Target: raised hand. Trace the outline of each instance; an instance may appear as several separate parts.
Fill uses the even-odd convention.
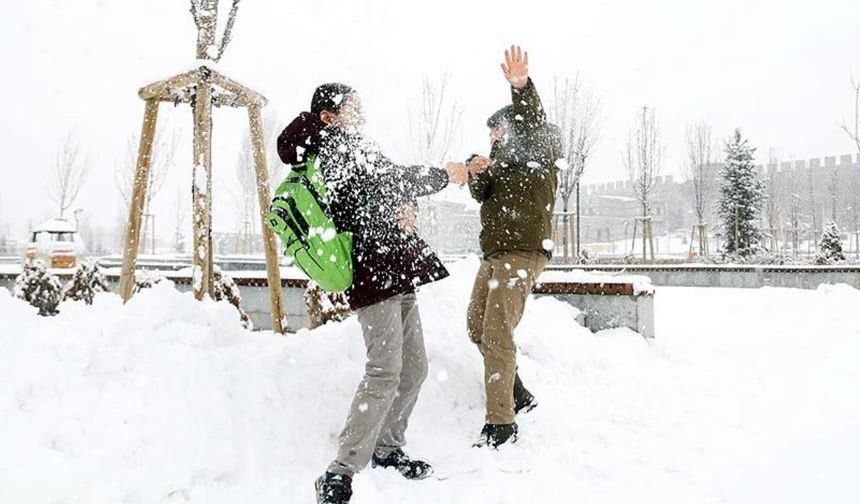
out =
[[[521,50],[520,46],[514,46],[512,45],[509,50],[505,50],[505,63],[500,64],[505,77],[512,86],[520,89],[526,86],[528,79],[528,53]]]

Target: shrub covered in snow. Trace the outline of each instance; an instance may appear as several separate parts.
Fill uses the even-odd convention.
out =
[[[98,266],[88,262],[82,261],[75,272],[72,279],[69,281],[63,290],[62,297],[63,301],[69,300],[84,301],[86,304],[91,305],[95,294],[101,292],[109,292],[110,288],[109,283]]]
[[[234,280],[229,275],[225,274],[217,267],[215,267],[213,281],[213,299],[216,301],[226,301],[233,305],[238,310],[243,327],[250,330],[254,327],[248,315],[241,307],[241,294]]]
[[[160,272],[152,270],[144,270],[135,272],[135,284],[133,288],[133,295],[144,289],[148,289],[161,282],[165,279],[163,275]]]
[[[344,293],[329,293],[324,291],[317,283],[310,281],[304,297],[310,321],[310,327],[315,328],[325,324],[331,321],[338,322],[346,319],[351,312],[347,298]]]
[[[39,310],[39,315],[46,316],[53,316],[59,313],[57,308],[60,301],[62,286],[58,278],[47,271],[42,261],[34,261],[33,263],[25,265],[22,272],[16,279],[14,294],[17,298],[24,300]]]
[[[842,246],[840,232],[836,223],[831,221],[826,225],[825,230],[820,241],[818,253],[815,260],[817,264],[830,264],[837,262],[845,261],[845,257]]]

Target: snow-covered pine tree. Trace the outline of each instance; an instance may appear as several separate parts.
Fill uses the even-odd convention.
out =
[[[15,297],[22,299],[38,309],[41,316],[53,316],[59,313],[57,308],[60,301],[62,286],[60,280],[49,272],[41,261],[36,261],[30,264],[25,265],[22,272],[16,279],[14,290]]]
[[[344,320],[350,315],[351,311],[347,298],[344,293],[326,293],[317,283],[310,281],[304,296],[310,322],[310,328],[315,328],[325,324],[331,321],[338,322]]]
[[[748,140],[742,137],[740,129],[736,129],[731,139],[725,146],[726,159],[721,171],[722,181],[720,192],[719,211],[724,230],[724,254],[745,258],[755,254],[759,250],[761,239],[759,226],[761,210],[764,198],[764,184],[759,180],[753,164],[755,148],[750,146]]]
[[[233,305],[238,310],[242,324],[245,329],[251,330],[253,325],[248,315],[241,307],[241,294],[234,280],[228,275],[223,273],[220,268],[215,266],[213,276],[213,297],[215,301],[226,301]]]
[[[110,292],[110,287],[108,282],[101,270],[97,266],[85,261],[82,261],[69,282],[63,290],[62,297],[62,301],[71,300],[84,301],[86,304],[91,305],[95,294],[99,292]]]
[[[826,226],[822,237],[819,244],[819,248],[816,260],[816,264],[831,264],[835,262],[844,261],[846,258],[843,251],[839,229],[836,223],[831,220]]]

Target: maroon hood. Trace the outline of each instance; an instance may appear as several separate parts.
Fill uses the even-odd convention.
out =
[[[277,141],[277,149],[281,160],[285,163],[291,165],[303,162],[308,154],[317,154],[325,125],[318,116],[309,112],[303,112],[298,116],[280,134]]]

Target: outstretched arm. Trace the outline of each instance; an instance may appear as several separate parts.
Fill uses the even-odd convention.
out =
[[[505,50],[505,62],[500,65],[506,78],[512,87],[512,101],[514,116],[514,128],[524,127],[528,131],[546,122],[546,116],[540,98],[532,81],[529,77],[529,64],[528,53],[523,51],[519,46],[511,46],[510,50]]]

